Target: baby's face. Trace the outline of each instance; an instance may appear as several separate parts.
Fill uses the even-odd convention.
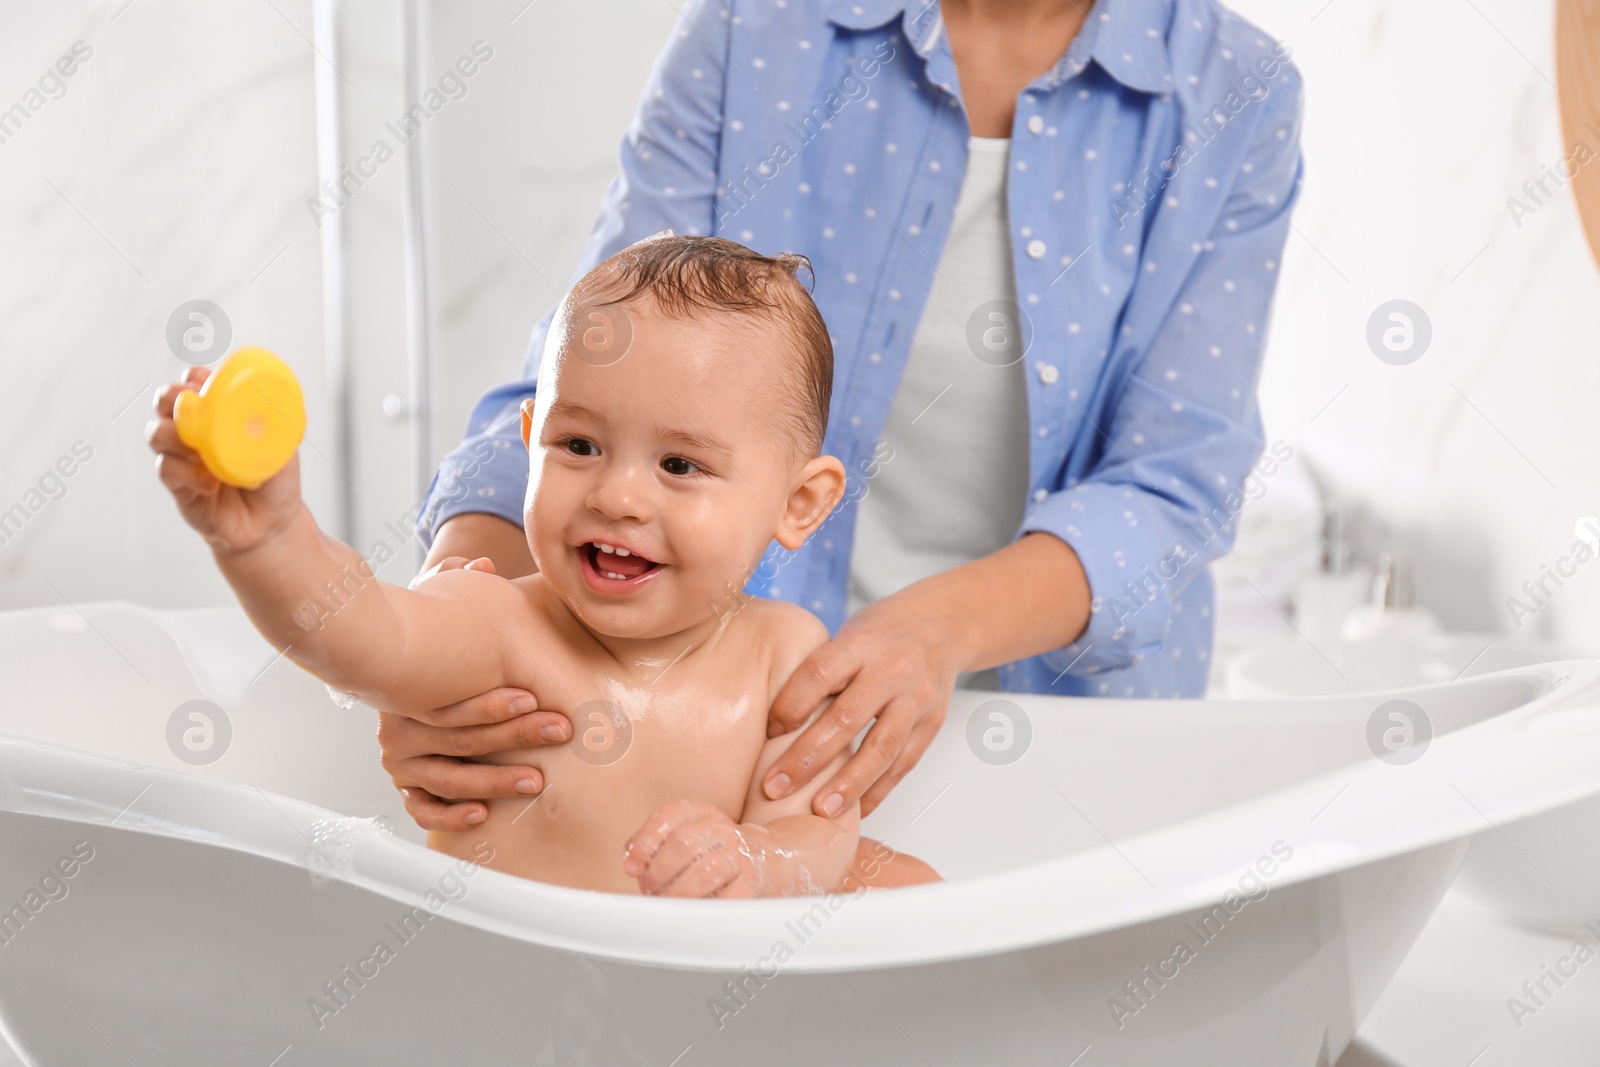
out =
[[[795,548],[821,521],[843,490],[843,470],[836,459],[802,456],[782,419],[787,390],[796,387],[777,325],[743,315],[673,319],[660,315],[648,292],[603,313],[632,327],[627,353],[614,361],[583,346],[582,331],[595,320],[552,324],[565,333],[565,343],[548,347],[527,424],[531,467],[524,519],[536,567],[591,630],[616,637],[651,638],[675,634],[726,611],[774,536]]]

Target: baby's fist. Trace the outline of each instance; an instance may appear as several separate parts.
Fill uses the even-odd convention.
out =
[[[764,847],[719,809],[704,801],[683,799],[664,804],[651,815],[624,848],[624,873],[637,879],[642,895],[727,899],[760,897],[767,894],[766,855]]]
[[[255,490],[245,490],[221,483],[205,466],[199,455],[179,438],[173,417],[178,396],[185,391],[198,391],[211,373],[204,367],[190,367],[180,381],[163,386],[154,397],[155,417],[146,427],[147,441],[157,456],[158,477],[174,497],[183,518],[217,549],[245,551],[288,525],[302,507],[296,455],[282,470]]]

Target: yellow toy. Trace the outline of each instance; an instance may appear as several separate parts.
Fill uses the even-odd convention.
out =
[[[229,354],[211,374],[198,393],[186,390],[178,396],[174,408],[174,425],[181,441],[198,452],[207,468],[222,482],[244,489],[255,489],[289,463],[305,434],[306,418],[302,390],[291,368],[272,352],[258,347],[242,347]]]

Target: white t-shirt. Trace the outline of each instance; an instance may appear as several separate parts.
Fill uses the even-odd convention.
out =
[[[893,456],[880,464],[859,501],[846,606],[851,613],[916,581],[992,553],[1012,542],[1023,518],[1029,482],[1028,401],[1016,322],[986,304],[998,300],[1016,304],[1006,196],[1010,138],[970,138],[967,170],[937,272],[883,434]],[[969,688],[998,689],[997,670],[964,673],[956,683]],[[968,337],[976,316],[977,351]],[[996,351],[999,339],[1011,346]]]

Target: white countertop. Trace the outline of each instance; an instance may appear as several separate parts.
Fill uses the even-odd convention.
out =
[[[1375,1064],[1410,1067],[1593,1067],[1600,1063],[1600,938],[1586,938],[1591,955],[1579,963],[1574,940],[1512,927],[1489,916],[1455,894],[1448,895],[1359,1033],[1356,1046],[1341,1059],[1339,1067]],[[1513,1016],[1511,998],[1533,1010]],[[1533,983],[1537,1003],[1523,988],[1524,981]],[[1542,977],[1547,995],[1536,987]]]

